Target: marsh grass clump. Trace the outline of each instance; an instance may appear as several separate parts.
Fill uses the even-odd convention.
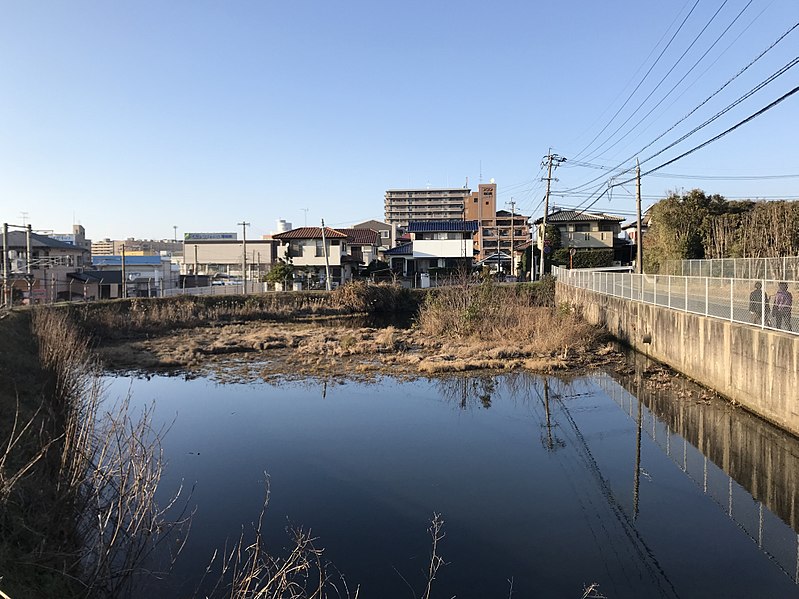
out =
[[[421,331],[429,336],[456,340],[462,354],[472,347],[473,353],[493,354],[495,358],[520,358],[534,354],[554,354],[572,348],[587,348],[597,340],[598,331],[573,311],[564,311],[542,304],[542,295],[531,287],[501,287],[487,280],[477,284],[466,284],[443,288],[429,295],[419,312],[418,325]]]
[[[410,291],[398,285],[388,284],[372,284],[365,281],[353,281],[342,285],[332,292],[331,304],[333,308],[343,310],[347,312],[362,314],[391,314],[412,311],[417,307]]]

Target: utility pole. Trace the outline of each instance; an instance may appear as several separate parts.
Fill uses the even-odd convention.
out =
[[[195,242],[194,249],[194,287],[197,288],[198,284],[198,247]],[[185,255],[184,258],[185,260]]]
[[[243,220],[242,222],[236,224],[242,226],[243,236],[242,243],[243,241],[242,250],[242,270],[243,276],[244,294],[248,293],[247,292],[247,261],[246,238],[246,227],[251,224]]]
[[[9,287],[8,283],[9,279],[9,263],[8,265],[9,255],[8,224],[4,222],[3,227],[3,306],[10,307],[12,302],[9,299]]]
[[[515,202],[512,196],[509,203],[511,207],[511,215],[510,246],[510,275],[515,276],[516,268],[515,270],[514,255],[514,245],[515,213]]]
[[[173,240],[176,244],[177,242],[177,226],[173,226],[174,236],[173,235]]]
[[[125,250],[125,246],[123,243],[121,246],[121,277],[122,291],[121,289],[123,299],[127,298],[127,283],[126,272],[125,257],[126,255]]]
[[[643,240],[642,235],[641,197],[641,174],[639,161],[636,157],[636,206],[637,218],[636,241],[636,274],[643,274],[642,253],[642,244]]]
[[[325,262],[326,279],[325,283],[327,292],[331,290],[330,269],[329,264],[329,260],[326,243],[325,228],[324,219],[321,219],[321,224],[323,247],[323,251]]]
[[[546,179],[547,185],[546,190],[544,212],[541,236],[542,236],[540,273],[539,279],[545,274],[546,270],[545,265],[546,247],[546,233],[547,219],[549,208],[549,201],[552,177],[553,164],[556,166],[565,161],[567,159],[552,153],[550,148],[548,154],[544,159],[548,169]]]

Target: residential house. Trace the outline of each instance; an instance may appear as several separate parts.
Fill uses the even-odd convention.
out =
[[[397,226],[392,224],[375,220],[370,220],[353,225],[352,229],[370,229],[378,232],[380,239],[380,243],[377,252],[381,253],[397,245],[397,239],[398,235]]]
[[[325,281],[327,268],[330,270],[331,284],[342,284],[352,278],[353,266],[359,262],[350,256],[347,244],[348,237],[346,233],[331,228],[311,227],[303,227],[276,234],[271,237],[279,242],[278,259],[290,261],[295,269],[295,278],[303,279],[308,286],[322,285]]]
[[[348,253],[358,266],[367,266],[379,257],[379,252],[382,242],[380,233],[376,230],[363,228],[345,228],[336,230],[347,235],[347,249]]]
[[[621,230],[620,224],[624,219],[616,216],[603,213],[593,213],[575,210],[557,210],[547,215],[547,226],[554,226],[559,230],[561,247],[573,247],[578,250],[585,249],[613,249]],[[543,216],[533,222],[537,227],[538,248],[543,247],[543,237],[541,229],[543,222]]]
[[[411,242],[400,245],[385,252],[386,256],[393,271],[399,275],[413,277],[420,273],[427,274],[438,271],[451,271],[465,264],[471,269],[474,252],[473,238],[478,229],[478,221],[425,221],[409,222],[407,230],[411,237]]]
[[[28,231],[9,231],[6,239],[3,235],[4,261],[3,269],[5,294],[4,303],[8,304],[12,301],[23,301],[37,303],[51,302],[72,297],[69,274],[82,271],[91,261],[88,249]],[[30,252],[27,250],[30,241]]]

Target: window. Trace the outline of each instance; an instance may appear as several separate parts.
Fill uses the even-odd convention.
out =
[[[381,238],[384,239],[389,239],[390,237],[390,231],[388,230],[381,230],[380,233]]]
[[[302,243],[298,240],[290,240],[288,248],[288,257],[302,257]]]
[[[324,255],[324,249],[323,242],[321,239],[317,239],[316,241],[315,239],[315,257],[323,257]]]
[[[585,223],[587,224],[575,224],[575,232],[586,232],[590,231],[590,224]]]

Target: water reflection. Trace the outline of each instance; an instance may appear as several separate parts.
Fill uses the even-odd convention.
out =
[[[198,510],[188,551],[194,562],[183,566],[179,576],[188,580],[201,572],[211,554],[257,513],[264,470],[274,483],[270,523],[290,521],[313,527],[327,549],[326,555],[362,589],[363,597],[405,597],[409,594],[397,572],[412,577],[430,551],[423,531],[432,511],[442,512],[447,522],[447,538],[442,549],[449,564],[440,574],[438,596],[481,597],[501,595],[506,579],[513,577],[516,596],[579,596],[580,583],[598,581],[604,594],[614,597],[786,596],[795,593],[797,547],[795,502],[797,441],[728,404],[700,397],[688,383],[660,388],[647,383],[647,364],[633,364],[628,375],[594,375],[566,380],[543,375],[470,376],[410,381],[383,379],[371,385],[330,379],[287,384],[215,385],[207,380],[139,379],[132,382],[133,396],[146,403],[155,396],[161,419],[174,424],[164,446],[169,462],[168,479],[196,483]],[[128,383],[120,378],[113,384],[126,392]]]
[[[799,522],[797,514],[797,477],[799,473],[799,445],[797,439],[739,408],[708,394],[689,381],[677,378],[668,386],[642,384],[652,364],[645,356],[631,355],[632,373],[611,378],[600,377],[597,384],[637,424],[635,502],[637,510],[640,469],[640,436],[642,431],[733,521],[786,575],[799,585]]]

